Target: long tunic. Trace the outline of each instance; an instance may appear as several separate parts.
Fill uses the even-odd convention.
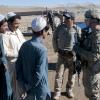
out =
[[[47,55],[47,51],[46,47],[42,44],[42,39],[40,37],[32,36],[34,37],[30,40],[24,43],[21,48],[19,52],[19,54],[16,64],[16,71],[18,83],[19,83],[23,90],[28,91],[32,91],[33,95],[35,95],[36,91],[39,90],[45,91],[46,94],[47,92],[50,96],[50,92],[48,84],[48,64]]]

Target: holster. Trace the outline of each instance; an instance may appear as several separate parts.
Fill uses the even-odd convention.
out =
[[[58,52],[61,56],[67,59],[73,59],[71,58],[75,57],[75,52],[74,51],[70,51],[64,50],[59,49]]]

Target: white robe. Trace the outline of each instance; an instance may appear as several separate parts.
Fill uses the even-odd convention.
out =
[[[18,56],[18,53],[21,46],[25,41],[25,39],[22,34],[20,30],[18,28],[17,30],[13,32],[9,31],[8,31],[4,34],[3,35],[3,40],[4,52],[6,56],[8,63],[8,68],[10,75],[12,84],[13,92],[17,93],[16,92],[15,87],[16,89],[16,82],[15,67],[15,62]]]

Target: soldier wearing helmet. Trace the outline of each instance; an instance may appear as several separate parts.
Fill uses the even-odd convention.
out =
[[[100,9],[92,9],[94,10],[89,10],[85,13],[85,17],[88,18],[88,27],[92,30],[89,32],[88,30],[87,33],[88,35],[83,39],[81,40],[83,40],[82,43],[83,45],[77,48],[77,50],[79,54],[81,57],[83,64],[83,82],[85,93],[85,94],[89,100],[98,100],[100,99],[99,94],[99,83],[100,67]],[[81,33],[84,34],[84,33],[85,32]],[[82,36],[81,38],[83,38]]]

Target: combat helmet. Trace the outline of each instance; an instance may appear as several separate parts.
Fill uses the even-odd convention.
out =
[[[86,18],[95,19],[100,19],[100,9],[91,9],[93,10],[88,10],[85,12],[85,16]]]

